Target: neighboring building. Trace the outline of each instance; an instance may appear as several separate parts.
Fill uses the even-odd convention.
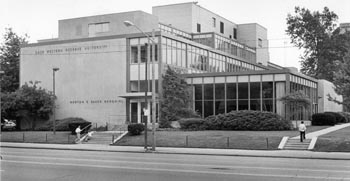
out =
[[[291,69],[284,68],[269,62],[267,35],[265,28],[257,24],[248,24],[238,25],[191,2],[187,3],[153,7],[153,15],[141,11],[137,11],[68,19],[59,21],[59,37],[40,41],[34,44],[30,44],[21,49],[20,79],[21,84],[32,80],[41,81],[41,86],[51,91],[53,86],[52,68],[58,67],[55,78],[57,101],[56,119],[61,119],[69,117],[81,117],[89,121],[100,124],[122,124],[126,122],[141,122],[143,108],[151,106],[151,85],[145,81],[145,63],[149,57],[147,53],[151,43],[146,36],[134,27],[125,27],[123,21],[131,21],[146,33],[151,34],[155,29],[155,64],[156,96],[162,92],[162,77],[168,65],[179,70],[186,75],[188,83],[192,85],[194,93],[193,97],[194,101],[193,108],[201,113],[203,117],[213,114],[245,109],[275,112],[289,119],[291,111],[295,111],[294,106],[281,104],[278,98],[296,90],[302,90],[312,99],[313,105],[310,111],[299,110],[300,114],[292,119],[308,119],[312,113],[317,112],[317,80],[310,78]],[[149,78],[151,66],[147,66]],[[147,101],[145,101],[145,91],[147,91]],[[221,21],[225,29],[221,30]],[[157,113],[159,108],[157,99]]]
[[[350,23],[340,23],[340,33],[350,32]]]

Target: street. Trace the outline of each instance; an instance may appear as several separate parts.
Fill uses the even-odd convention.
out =
[[[133,181],[137,180],[148,181],[168,181],[182,180],[186,181],[193,180],[209,181],[216,180],[264,180],[268,181],[279,180],[350,180],[350,162],[346,160],[297,159],[291,158],[246,157],[232,156],[185,155],[179,154],[132,153],[118,152],[80,151],[37,149],[5,148],[1,148],[1,154],[3,158],[1,161],[1,181],[40,180],[72,180],[76,181],[80,180],[89,181],[97,180],[104,181],[108,180]]]

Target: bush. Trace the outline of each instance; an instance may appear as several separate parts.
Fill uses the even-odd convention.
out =
[[[271,112],[249,111],[233,111],[229,113],[210,116],[204,120],[198,119],[193,118],[189,120],[179,120],[182,129],[201,130],[205,129],[208,130],[290,130],[292,127],[291,122],[287,121],[280,116],[276,114]]]
[[[86,121],[83,119],[79,118],[74,120],[74,119],[75,118],[71,119],[75,121],[71,121],[68,125],[68,127],[71,132],[71,134],[75,135],[76,134],[75,131],[78,126],[82,129],[81,134],[87,134],[90,129],[92,125],[91,126],[91,122]]]
[[[350,113],[348,112],[338,112],[338,114],[342,115],[344,117],[345,121],[345,123],[346,123],[350,122]]]
[[[142,131],[144,131],[145,126],[144,125],[140,123],[135,123],[137,124],[129,124],[128,126],[128,130],[129,134],[133,136],[134,135],[140,135]]]
[[[181,129],[192,130],[205,130],[206,128],[204,124],[204,120],[201,118],[183,118],[178,121],[180,125]]]
[[[67,118],[60,120],[56,120],[56,131],[71,131],[70,127],[69,129],[69,124],[72,123],[76,123],[87,122],[87,121],[81,118],[71,117],[72,118]],[[35,131],[52,131],[53,129],[53,124],[52,120],[51,120],[35,128]]]
[[[225,114],[221,114],[214,116],[210,116],[205,119],[205,127],[210,130],[252,130],[256,131],[279,130],[290,130],[292,126],[291,127],[291,122],[287,121],[283,118],[277,114],[271,112],[251,111],[243,110],[245,111],[233,111],[229,113]]]
[[[321,113],[317,113],[312,115],[312,125],[319,125],[317,126],[325,125],[329,125],[333,126],[336,122],[336,118],[333,114]]]
[[[345,117],[338,113],[334,112],[325,112],[325,114],[330,114],[334,115],[336,120],[335,119],[335,124],[341,123],[345,123],[346,121]]]

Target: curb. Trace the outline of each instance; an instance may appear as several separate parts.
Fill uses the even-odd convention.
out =
[[[146,150],[148,151],[142,150],[138,151],[134,150],[110,150],[104,149],[100,150],[84,148],[64,148],[44,147],[40,147],[20,146],[8,146],[10,145],[5,146],[1,145],[0,147],[9,148],[20,148],[35,149],[39,149],[60,150],[81,151],[93,151],[108,152],[112,152],[133,153],[139,153],[160,154],[169,154],[190,155],[198,155],[219,156],[232,156],[239,157],[237,156],[244,157],[257,157],[278,158],[284,158],[305,159],[312,159],[333,160],[350,160],[350,157],[348,158],[324,157],[318,156],[298,156],[278,155],[268,155],[248,154],[243,154],[231,153],[233,154],[227,153],[207,153],[183,152],[179,152],[173,151],[175,152],[167,151],[152,151]]]

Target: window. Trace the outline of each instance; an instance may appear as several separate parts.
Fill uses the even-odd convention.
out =
[[[97,32],[98,33],[107,32],[109,31],[109,22],[102,22],[104,23],[99,23],[89,24],[88,27],[89,37],[95,36]]]
[[[212,19],[213,21],[213,26],[215,29],[216,25],[216,18],[213,17]]]
[[[234,39],[237,39],[237,29],[235,27],[233,30],[233,35]]]
[[[262,39],[258,38],[258,45],[261,49],[262,45]]]
[[[136,46],[131,46],[131,63],[138,63],[138,47]]]
[[[220,33],[224,34],[224,23],[222,22],[220,22]]]
[[[201,31],[201,25],[197,23],[197,32],[200,33]]]

